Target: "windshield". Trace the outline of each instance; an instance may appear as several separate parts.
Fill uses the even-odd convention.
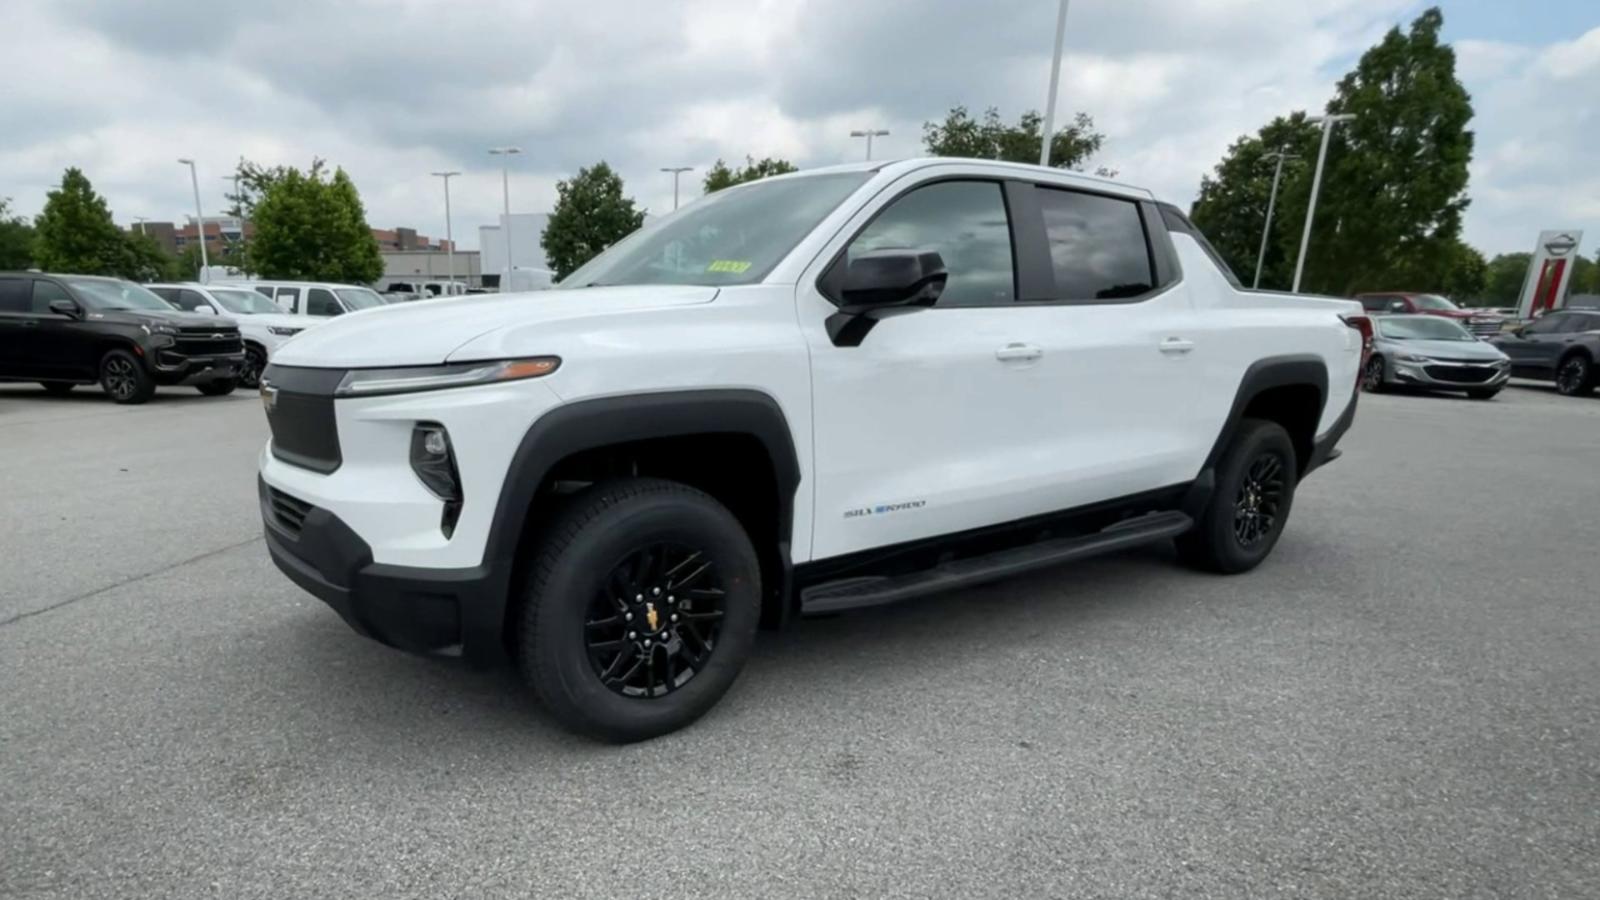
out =
[[[364,288],[342,288],[335,291],[339,298],[352,310],[360,310],[385,305],[385,301],[374,291]]]
[[[1396,340],[1422,340],[1473,341],[1477,339],[1461,325],[1450,319],[1426,316],[1406,317],[1392,317],[1373,317],[1381,336]]]
[[[74,288],[77,293],[91,309],[103,311],[116,310],[148,310],[170,312],[177,308],[149,290],[131,282],[109,279],[76,277],[63,279]]]
[[[1428,294],[1419,294],[1412,298],[1414,305],[1419,309],[1442,311],[1450,311],[1459,310],[1458,306],[1446,298],[1438,295]]]
[[[210,292],[215,299],[230,313],[246,315],[255,314],[277,314],[283,311],[273,302],[254,290],[225,290],[212,288]]]
[[[755,283],[762,278],[827,215],[874,173],[864,171],[785,178],[755,183],[710,194],[658,222],[641,229],[564,278],[559,289],[628,284],[717,286]]]

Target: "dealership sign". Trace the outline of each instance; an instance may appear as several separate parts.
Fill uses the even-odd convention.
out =
[[[1518,315],[1525,319],[1558,306],[1564,300],[1583,233],[1578,230],[1541,231],[1518,304]]]

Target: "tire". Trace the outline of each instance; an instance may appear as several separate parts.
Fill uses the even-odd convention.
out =
[[[1381,355],[1373,354],[1363,368],[1361,385],[1363,390],[1372,393],[1380,393],[1386,391],[1388,387],[1385,381],[1385,361]]]
[[[112,350],[102,358],[99,369],[101,387],[115,403],[132,405],[145,403],[155,394],[156,385],[137,358],[124,350]]]
[[[516,651],[521,676],[564,727],[610,742],[633,742],[662,735],[693,723],[723,696],[747,660],[760,619],[761,589],[757,556],[738,520],[711,496],[682,484],[657,479],[631,478],[600,483],[575,496],[544,534],[522,596]]]
[[[1561,360],[1557,367],[1555,381],[1558,392],[1568,396],[1580,396],[1588,394],[1594,387],[1594,372],[1589,359],[1580,353],[1575,353]]]
[[[251,344],[247,344],[245,350],[245,359],[241,367],[237,381],[240,386],[253,390],[258,388],[261,375],[267,363],[267,356],[265,351]]]
[[[1217,467],[1215,491],[1191,530],[1175,540],[1182,561],[1199,569],[1228,574],[1244,572],[1256,567],[1270,552],[1287,524],[1298,474],[1295,449],[1286,431],[1275,422],[1244,418]],[[1247,518],[1253,509],[1254,519]]]
[[[224,396],[230,394],[236,389],[238,381],[231,379],[220,379],[196,385],[198,391],[205,396]]]
[[[1488,400],[1494,398],[1500,392],[1501,388],[1493,388],[1491,389],[1468,389],[1465,394],[1470,398],[1476,400]]]
[[[77,386],[73,383],[67,382],[41,382],[41,385],[46,392],[52,395],[59,396],[63,396],[71,392]]]

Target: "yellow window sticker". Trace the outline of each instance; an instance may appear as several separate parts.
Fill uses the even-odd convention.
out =
[[[734,260],[714,260],[707,267],[707,272],[718,272],[738,274],[743,273],[751,267],[752,263],[748,261]]]

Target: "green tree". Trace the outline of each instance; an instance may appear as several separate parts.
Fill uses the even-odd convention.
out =
[[[175,274],[173,277],[180,280],[197,280],[202,263],[199,243],[192,242],[187,244],[178,256],[174,263],[173,270]]]
[[[1514,306],[1518,302],[1533,255],[1527,251],[1497,255],[1490,260],[1486,269],[1485,284],[1482,296],[1487,305],[1501,307]]]
[[[1457,239],[1444,253],[1444,264],[1437,283],[1440,291],[1461,305],[1480,306],[1491,306],[1485,297],[1487,281],[1487,261],[1481,252]]]
[[[799,171],[790,161],[779,158],[767,157],[758,161],[748,155],[745,166],[738,168],[730,168],[720,157],[707,172],[703,180],[704,193],[709,193],[736,185],[775,175]]]
[[[557,280],[563,279],[587,261],[640,227],[644,218],[644,211],[636,208],[634,201],[624,196],[622,179],[606,163],[602,161],[557,184],[558,197],[541,239],[541,244]]]
[[[33,228],[24,217],[12,214],[10,207],[10,198],[0,198],[0,270],[18,270],[25,269],[33,265],[33,244],[35,237]]]
[[[1600,293],[1600,253],[1597,253],[1595,260],[1580,255],[1575,257],[1573,261],[1573,272],[1569,284],[1569,294],[1591,294]]]
[[[382,258],[367,222],[357,189],[342,169],[335,169],[330,179],[319,159],[306,172],[290,167],[278,167],[264,183],[259,197],[244,205],[256,231],[244,254],[247,268],[266,277],[356,283],[375,282],[383,273]]]
[[[1023,113],[1015,125],[1004,123],[995,107],[988,108],[981,119],[974,119],[964,105],[950,109],[944,122],[925,122],[923,126],[924,145],[929,155],[1001,160],[1024,163],[1038,163],[1042,139],[1042,117],[1038,112],[1030,110]],[[1079,169],[1103,145],[1104,135],[1095,131],[1092,117],[1082,112],[1075,114],[1072,124],[1055,133],[1051,139],[1050,165],[1058,168]]]
[[[136,232],[123,232],[121,256],[116,268],[116,274],[132,280],[145,282],[169,280],[184,277],[194,277],[192,272],[186,276],[179,268],[178,261],[171,255],[153,238]]]
[[[1302,223],[1284,215],[1286,186],[1299,177],[1308,155],[1315,153],[1316,128],[1306,123],[1306,114],[1298,112],[1291,116],[1275,118],[1254,136],[1244,136],[1234,143],[1211,175],[1203,176],[1197,199],[1191,210],[1191,218],[1232,268],[1247,284],[1253,281],[1277,161],[1275,154],[1280,151],[1287,154],[1263,264],[1261,286],[1270,288],[1289,287]]]
[[[119,275],[128,261],[125,233],[114,224],[104,198],[97,194],[83,172],[75,167],[65,170],[59,188],[48,193],[44,209],[35,222],[34,262],[45,271],[76,274]]]

